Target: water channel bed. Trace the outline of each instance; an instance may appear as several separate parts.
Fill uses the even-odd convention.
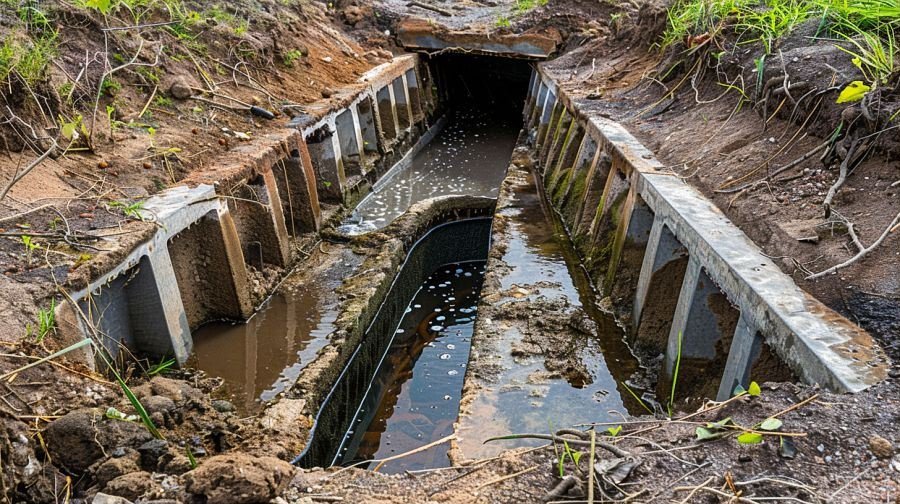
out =
[[[499,185],[504,177],[509,158],[516,140],[518,125],[508,118],[494,116],[478,110],[456,110],[448,113],[449,119],[444,129],[405,166],[398,166],[376,185],[372,193],[362,200],[352,214],[338,229],[342,233],[353,235],[384,228],[415,203],[427,199],[451,194],[490,197],[496,197]]]
[[[496,231],[489,265],[490,279],[486,280],[478,330],[472,348],[473,358],[469,375],[474,393],[468,396],[459,423],[460,449],[465,458],[492,456],[509,447],[537,445],[538,441],[520,440],[482,444],[486,438],[518,432],[543,432],[588,422],[616,420],[614,410],[627,415],[626,404],[618,386],[638,365],[622,343],[622,332],[611,317],[594,307],[594,294],[582,270],[567,267],[566,258],[572,253],[565,238],[545,212],[531,175],[521,169],[510,174],[498,210],[503,226]]]

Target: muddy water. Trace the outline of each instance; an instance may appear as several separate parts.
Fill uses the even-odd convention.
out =
[[[446,195],[463,195],[496,197],[499,185],[503,178],[515,143],[518,126],[511,121],[497,118],[483,112],[467,110],[452,112],[445,128],[425,147],[415,156],[409,165],[385,176],[387,181],[376,186],[375,190],[360,203],[349,218],[339,227],[339,231],[351,235],[360,234],[385,227],[414,204],[425,199]]]
[[[310,259],[311,268],[287,278],[279,288],[246,323],[233,324],[224,322],[211,323],[200,328],[193,333],[196,367],[211,375],[222,378],[231,400],[241,412],[250,413],[258,410],[263,402],[270,400],[292,385],[304,367],[315,358],[316,354],[326,343],[338,313],[337,309],[338,299],[333,293],[340,284],[341,280],[360,260],[349,251],[341,251],[342,257],[330,266],[321,269],[315,266],[318,262],[329,263],[322,252],[316,251]]]
[[[354,420],[341,449],[341,463],[382,458],[406,452],[450,434],[458,414],[460,396],[467,363],[485,262],[477,261],[442,266],[427,278],[411,302],[398,326],[392,343]],[[443,444],[387,464],[382,470],[393,473],[414,469],[441,467],[449,464],[447,444]]]
[[[462,453],[467,458],[492,456],[507,448],[537,445],[537,441],[522,440],[482,443],[487,437],[526,432],[546,433],[550,430],[591,422],[615,421],[620,418],[615,412],[627,413],[618,384],[636,368],[637,362],[622,344],[622,332],[611,317],[599,311],[594,304],[594,295],[582,270],[567,267],[566,257],[570,258],[569,264],[578,264],[565,238],[542,208],[541,200],[529,175],[526,182],[514,188],[515,202],[499,211],[508,218],[507,247],[502,259],[509,269],[501,268],[499,276],[501,296],[494,304],[504,311],[503,304],[566,299],[567,306],[562,315],[581,309],[589,315],[598,336],[577,335],[562,344],[575,349],[577,367],[587,372],[567,376],[563,373],[548,372],[544,356],[517,351],[522,345],[527,325],[505,319],[487,321],[490,341],[484,349],[480,344],[473,349],[500,371],[484,385],[469,408],[470,414],[461,417],[458,431]]]

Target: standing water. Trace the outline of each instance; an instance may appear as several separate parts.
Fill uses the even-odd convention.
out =
[[[409,305],[395,332],[394,339],[351,426],[340,453],[342,463],[383,458],[406,452],[452,433],[458,413],[460,396],[468,358],[479,293],[484,272],[484,261],[442,266],[427,278]],[[400,459],[385,466],[383,471],[390,472],[444,466],[449,464],[447,444],[442,444]]]
[[[499,185],[503,178],[516,140],[517,126],[513,120],[502,117],[494,117],[482,110],[453,110],[445,128],[406,165],[399,165],[389,172],[367,197],[363,199],[351,215],[338,229],[342,233],[356,235],[386,227],[413,204],[426,199],[448,195],[462,195],[496,197]]]

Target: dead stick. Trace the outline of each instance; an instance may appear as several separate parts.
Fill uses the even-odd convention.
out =
[[[817,279],[846,267],[863,258],[880,245],[892,231],[900,227],[900,212],[887,227],[877,240],[868,247],[861,250],[855,255],[846,261],[831,267],[821,272],[810,275],[805,278],[808,280]]]
[[[453,16],[453,13],[449,11],[436,6],[431,5],[426,3],[415,0],[408,2],[407,6],[414,6],[433,11],[438,13],[444,16],[451,17]]]
[[[22,172],[15,175],[6,186],[0,194],[0,200],[1,202],[14,185],[25,176],[45,159],[56,149],[58,144],[55,139],[51,139],[52,145],[41,155],[30,163]]]
[[[528,468],[509,475],[493,479],[476,487],[475,492],[477,493],[482,489],[488,486],[508,480],[519,476],[535,470],[540,466],[535,465]]]

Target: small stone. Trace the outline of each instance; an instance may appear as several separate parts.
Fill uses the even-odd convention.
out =
[[[869,447],[873,454],[882,459],[888,459],[892,457],[893,453],[893,447],[890,441],[876,434],[869,437]]]
[[[211,406],[217,411],[221,413],[226,413],[233,412],[235,409],[234,405],[230,402],[226,400],[221,399],[217,399],[212,401]]]
[[[172,83],[169,89],[169,94],[173,97],[177,99],[182,100],[189,98],[193,94],[190,85],[183,79],[177,77]]]
[[[114,496],[103,493],[97,493],[92,500],[92,504],[133,504],[129,500],[122,497]]]
[[[157,466],[159,458],[168,452],[168,442],[160,439],[153,439],[143,444],[137,449],[140,454],[140,463],[142,467],[152,470],[155,470]]]
[[[823,453],[824,453],[825,449],[825,448],[824,444],[819,444],[816,448],[818,452]]]

